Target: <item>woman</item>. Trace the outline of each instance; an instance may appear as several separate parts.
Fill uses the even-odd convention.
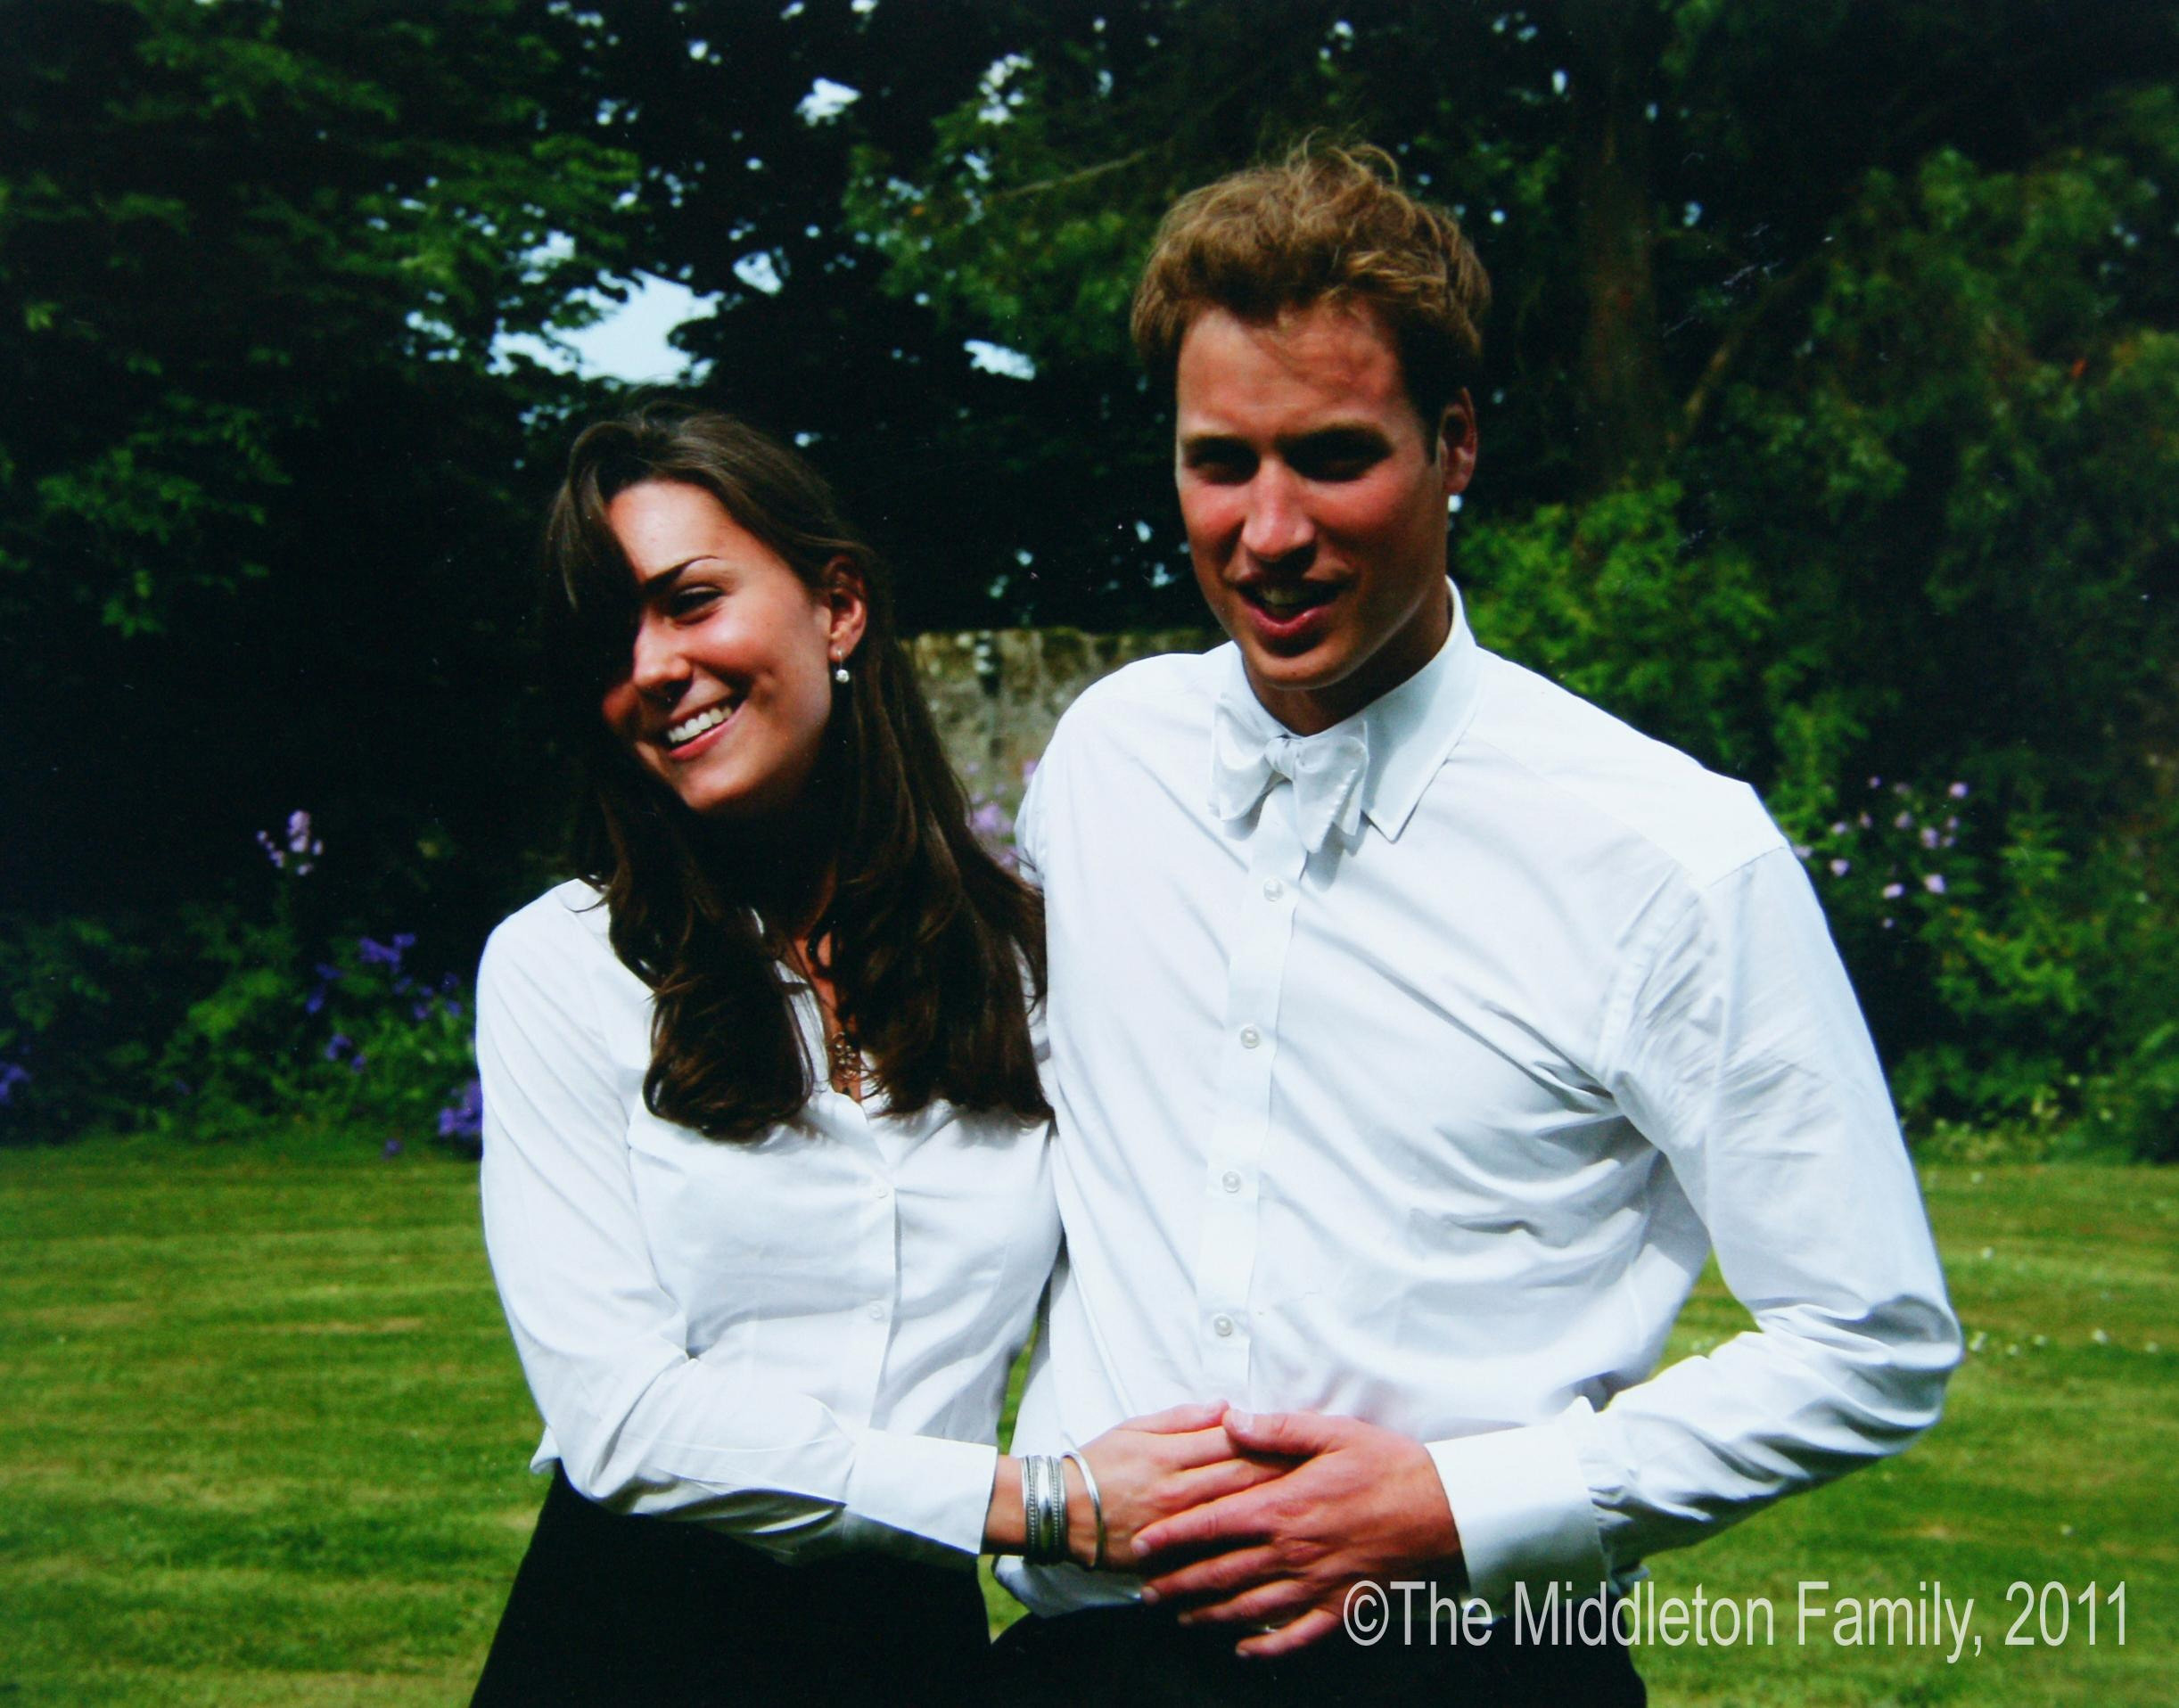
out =
[[[985,1634],[974,1555],[1024,1548],[1025,1490],[1040,1517],[1057,1518],[1053,1462],[1001,1459],[992,1445],[1008,1365],[1025,1336],[1058,1243],[1030,1011],[1044,979],[1037,896],[978,845],[893,628],[884,571],[801,458],[725,416],[659,406],[581,434],[547,528],[552,673],[589,754],[576,881],[548,891],[496,931],[481,971],[478,1049],[485,1090],[484,1221],[495,1277],[547,1432],[532,1465],[555,1479],[476,1693],[479,1703],[967,1700],[978,1693]],[[1064,1466],[1066,1548],[1085,1562],[1150,1519],[1258,1475],[1230,1458],[1214,1408],[1189,1408],[1114,1431]]]

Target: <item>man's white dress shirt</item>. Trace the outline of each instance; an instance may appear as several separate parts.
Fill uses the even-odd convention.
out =
[[[479,978],[478,1055],[484,1092],[483,1212],[489,1253],[525,1373],[547,1427],[532,1468],[560,1461],[577,1490],[617,1510],[703,1520],[780,1558],[867,1547],[966,1561],[979,1551],[996,1466],[995,1437],[1010,1360],[1026,1337],[1058,1243],[1043,1128],[939,1104],[912,1116],[891,1113],[879,1088],[860,1103],[822,1086],[795,1121],[748,1144],[711,1139],[651,1115],[641,1093],[651,1056],[651,991],[613,954],[597,892],[567,883],[512,916],[491,936]],[[805,983],[793,998],[812,1060],[825,1062],[820,1010]]]
[[[1024,805],[1018,837],[1048,901],[1055,1176],[1067,1244],[1016,1433],[1016,1450],[1049,1451],[1132,1416],[1194,1399],[1359,1416],[1426,1441],[1449,1495],[1473,1591],[1503,1612],[1516,1583],[1626,1581],[1643,1555],[1692,1540],[1786,1494],[1898,1448],[1936,1418],[1959,1334],[1878,1062],[1809,883],[1754,794],[1475,644],[1455,600],[1453,633],[1432,664],[1350,719],[1313,737],[1293,738],[1254,699],[1235,648],[1139,662],[1090,689],[1063,719]],[[1653,1375],[1670,1326],[1712,1247],[1755,1328]],[[1130,1592],[1126,1581],[1009,1564],[1003,1575],[1035,1610],[1055,1613]]]

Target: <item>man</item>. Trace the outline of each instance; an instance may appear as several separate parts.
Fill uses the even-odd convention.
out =
[[[1089,691],[1062,722],[1022,811],[1021,845],[1048,898],[1058,1180],[1068,1247],[1017,1429],[1017,1451],[1054,1452],[1122,1418],[1190,1400],[1226,1400],[1236,1448],[1293,1465],[1285,1475],[1143,1529],[1147,1582],[1065,1566],[1007,1571],[1033,1612],[1004,1644],[1027,1702],[1124,1693],[1135,1701],[1392,1700],[1434,1683],[1475,1701],[1643,1699],[1619,1647],[1521,1643],[1517,1621],[1459,1643],[1424,1598],[1371,1647],[1340,1630],[1353,1585],[1417,1580],[1505,1615],[1559,1584],[1582,1599],[1627,1585],[1641,1560],[1898,1447],[1935,1420],[1959,1336],[1876,1057],[1805,875],[1754,794],[1476,645],[1446,575],[1448,508],[1476,466],[1471,394],[1488,282],[1452,218],[1399,192],[1382,154],[1321,149],[1199,190],[1169,214],[1136,300],[1134,332],[1155,380],[1174,387],[1178,493],[1201,588],[1232,645],[1136,665]],[[1712,1246],[1755,1329],[1652,1375],[1676,1313]]]

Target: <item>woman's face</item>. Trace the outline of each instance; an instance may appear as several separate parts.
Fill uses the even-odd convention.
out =
[[[816,765],[833,700],[833,661],[853,652],[867,616],[859,579],[843,560],[825,589],[812,589],[774,552],[737,523],[711,492],[687,483],[659,479],[626,488],[607,506],[608,521],[635,573],[639,614],[628,675],[607,689],[601,709],[608,727],[644,767],[698,815],[751,818],[775,813],[798,801]]]

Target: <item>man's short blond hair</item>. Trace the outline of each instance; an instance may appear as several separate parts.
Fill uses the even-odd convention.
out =
[[[1254,325],[1327,302],[1374,313],[1394,341],[1410,398],[1430,428],[1458,391],[1476,382],[1482,360],[1480,325],[1491,301],[1488,276],[1451,212],[1415,199],[1400,188],[1395,161],[1380,148],[1303,144],[1279,163],[1245,169],[1192,192],[1173,205],[1162,223],[1132,306],[1131,332],[1139,353],[1154,381],[1171,392],[1187,328],[1206,308],[1221,308]]]

